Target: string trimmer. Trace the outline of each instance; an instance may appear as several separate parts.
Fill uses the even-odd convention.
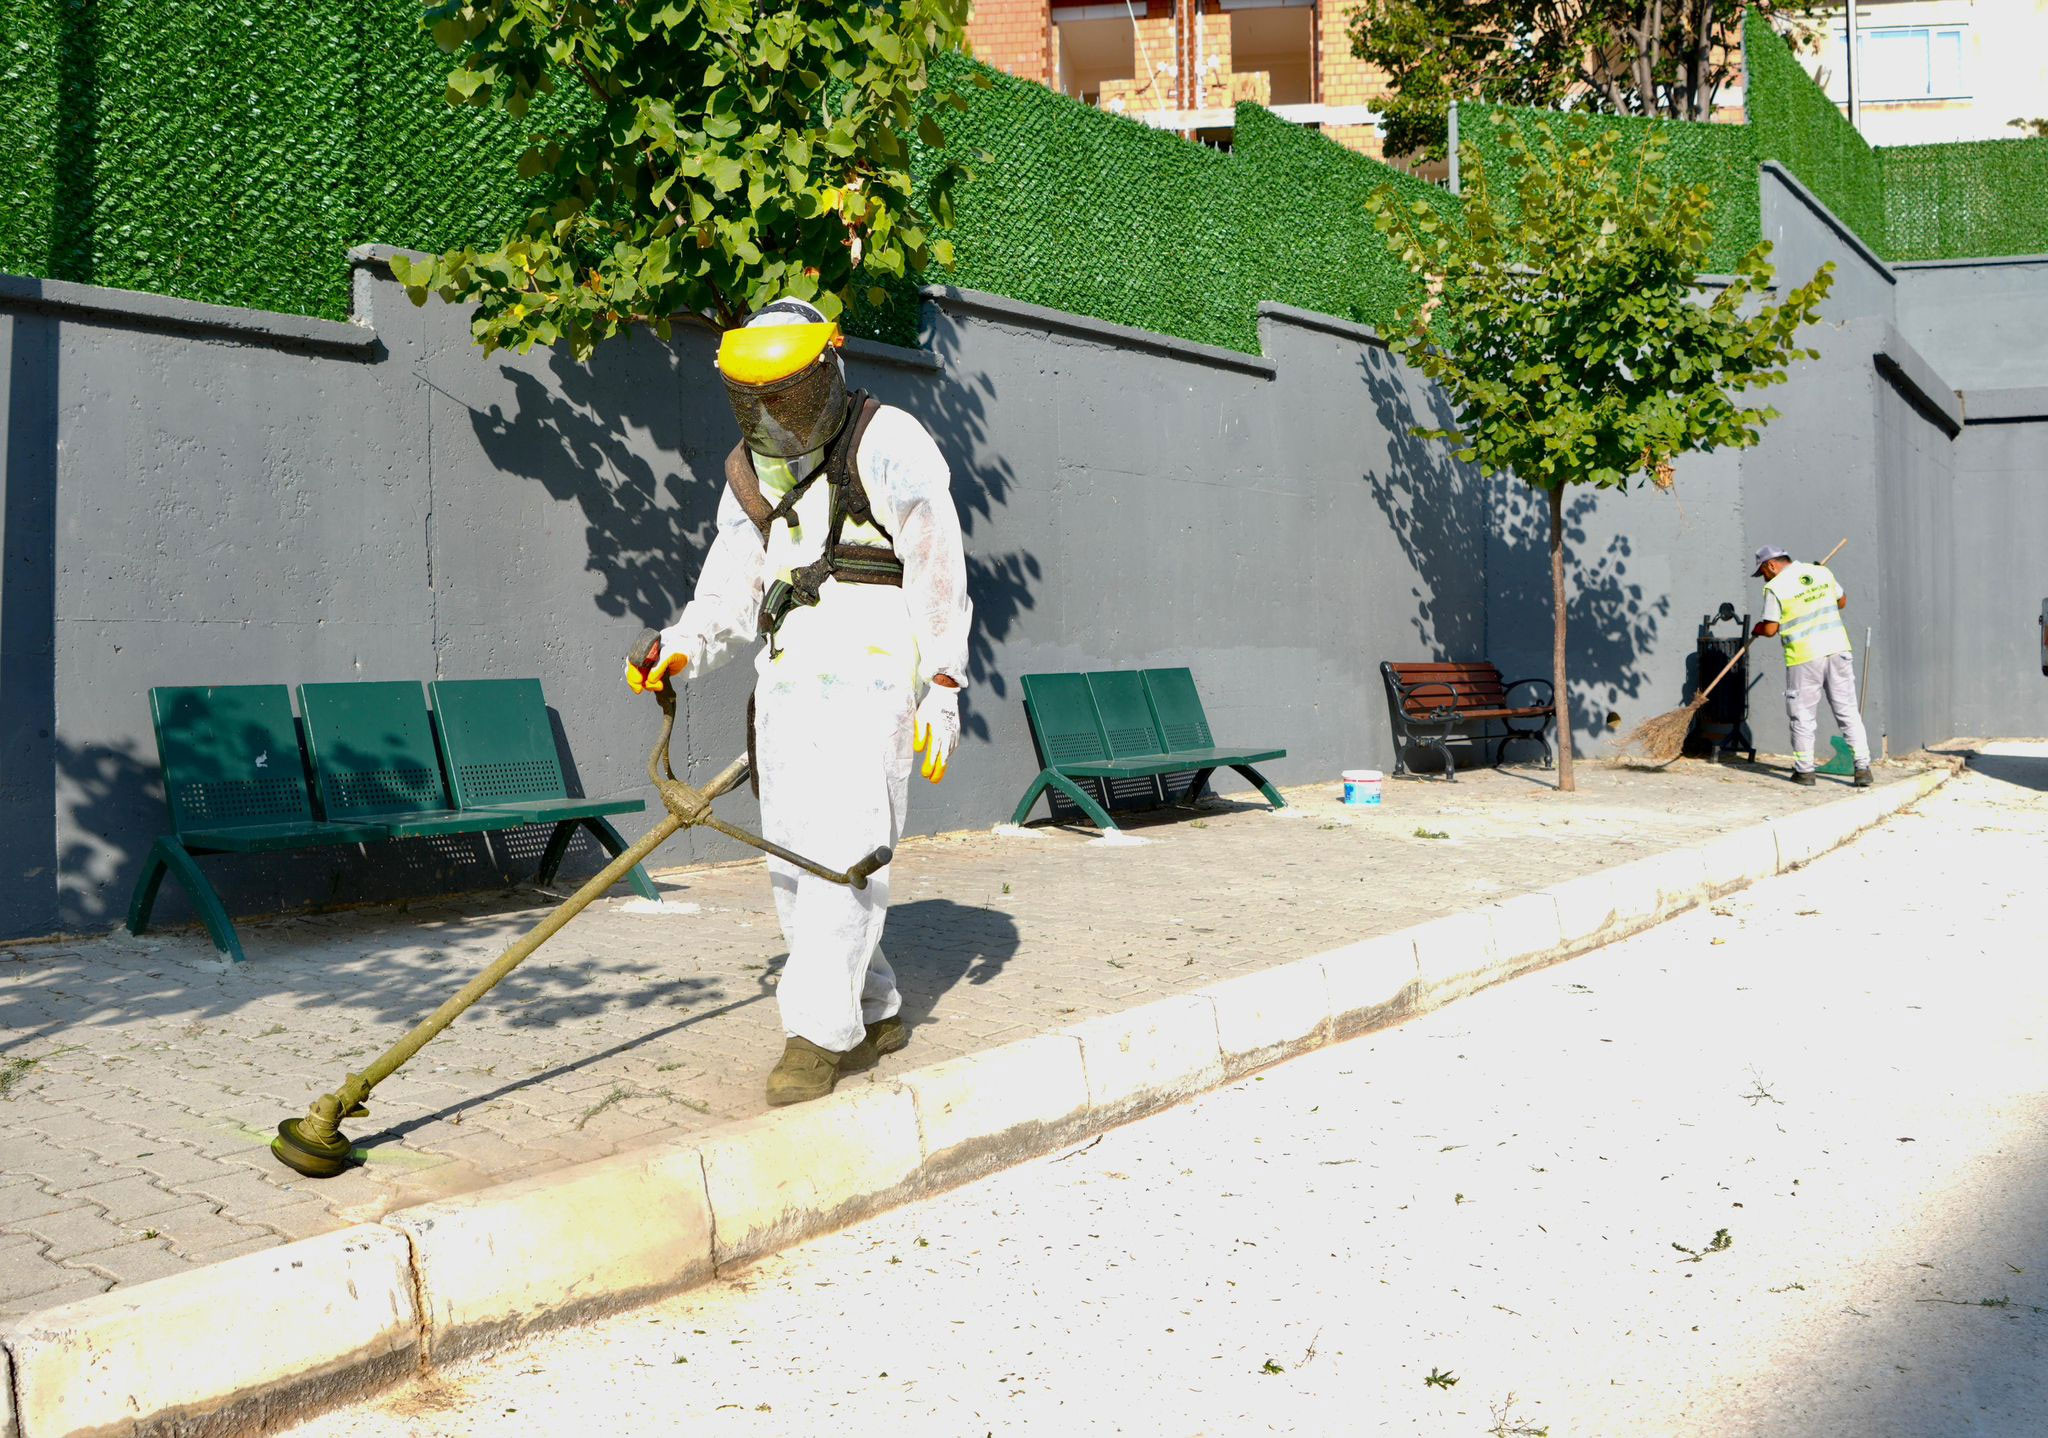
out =
[[[341,1119],[366,1114],[365,1101],[372,1089],[389,1077],[594,900],[682,828],[704,826],[833,882],[864,889],[871,875],[891,860],[891,849],[879,847],[845,871],[834,870],[714,816],[710,804],[748,779],[748,759],[738,757],[701,789],[675,775],[669,753],[676,715],[673,686],[656,691],[662,715],[661,731],[648,761],[648,773],[668,813],[649,832],[615,858],[484,970],[360,1072],[349,1073],[339,1088],[314,1100],[304,1117],[282,1121],[270,1148],[282,1164],[310,1177],[321,1178],[341,1173],[351,1159],[353,1144],[340,1130]],[[644,668],[657,638],[644,634],[628,662]]]

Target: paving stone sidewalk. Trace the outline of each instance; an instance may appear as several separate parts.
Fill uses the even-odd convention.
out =
[[[370,1116],[349,1123],[367,1162],[323,1183],[287,1172],[266,1151],[274,1127],[399,1036],[546,912],[554,897],[535,889],[242,924],[248,963],[225,965],[198,930],[0,947],[0,1316],[15,1315],[379,1216],[388,1209],[545,1171],[762,1112],[761,1081],[782,1046],[773,995],[782,948],[762,870],[752,863],[657,874],[676,912],[637,915],[624,897],[596,904],[373,1096]],[[1290,790],[1291,816],[1235,799],[1132,822],[1143,846],[1092,843],[1092,831],[1043,827],[1026,837],[976,833],[909,841],[899,854],[885,947],[899,974],[913,1041],[879,1075],[1000,1044],[1681,845],[1849,793],[1845,780],[1801,791],[1775,771],[1684,762],[1657,773],[1582,764],[1579,794],[1556,795],[1546,771],[1483,771],[1457,780],[1391,780],[1381,809],[1345,810],[1329,785]],[[1921,766],[1881,765],[1880,782],[1899,782]]]

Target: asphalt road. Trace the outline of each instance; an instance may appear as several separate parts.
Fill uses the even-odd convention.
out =
[[[1287,1064],[1149,1121],[772,1258],[725,1283],[585,1328],[546,1336],[298,1429],[301,1438],[582,1433],[1245,1434],[1580,1434],[2015,1435],[2048,1432],[2048,914],[2048,744],[1987,749],[1977,771],[1842,852],[1649,932],[1389,1031]]]

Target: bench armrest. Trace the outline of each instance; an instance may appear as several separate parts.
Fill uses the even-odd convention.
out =
[[[1418,720],[1437,721],[1453,717],[1457,713],[1459,693],[1455,685],[1447,681],[1425,681],[1411,685],[1394,680],[1405,717]],[[1448,701],[1425,713],[1407,714],[1408,702],[1424,697],[1425,691],[1443,691],[1448,697]]]
[[[1540,678],[1523,678],[1509,683],[1504,687],[1503,695],[1509,702],[1508,707],[1519,707],[1512,704],[1511,697],[1516,689],[1526,685],[1539,686],[1543,691],[1538,702],[1544,705],[1554,708],[1554,685],[1551,680]]]

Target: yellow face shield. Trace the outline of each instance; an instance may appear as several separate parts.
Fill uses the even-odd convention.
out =
[[[747,447],[759,455],[791,459],[824,446],[843,420],[847,400],[842,368],[834,351],[844,342],[837,323],[762,324],[725,332],[721,342],[717,362]]]
[[[819,360],[827,349],[842,347],[845,338],[836,322],[763,326],[729,330],[723,335],[718,354],[718,367],[727,380],[758,386],[789,378]]]

